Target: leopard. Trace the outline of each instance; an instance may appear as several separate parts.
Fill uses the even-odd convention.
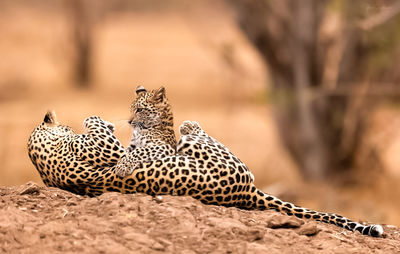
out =
[[[143,193],[154,196],[165,195],[190,196],[206,204],[249,209],[265,210],[272,209],[302,219],[308,219],[332,224],[353,231],[358,231],[362,234],[376,237],[383,236],[383,226],[376,224],[365,225],[336,214],[316,211],[295,205],[263,192],[255,186],[253,177],[246,165],[225,146],[214,138],[207,134],[197,122],[187,121],[183,122],[179,129],[181,137],[177,145],[177,150],[176,154],[155,159],[134,161],[128,170],[128,174],[120,175],[116,166],[121,156],[126,155],[126,151],[115,136],[107,122],[98,117],[90,117],[83,122],[88,134],[76,134],[70,127],[59,124],[54,112],[48,112],[43,121],[32,133],[28,142],[28,153],[32,162],[41,175],[44,183],[49,186],[62,188],[81,195],[98,196],[105,192],[114,191],[128,194]],[[101,150],[94,159],[88,154],[92,154]]]
[[[147,91],[143,86],[137,86],[136,91],[136,97],[130,107],[131,115],[128,122],[133,129],[132,137],[127,151],[132,151],[138,148],[146,146],[159,146],[168,145],[172,148],[176,148],[176,138],[174,130],[174,123],[173,119],[172,108],[166,95],[166,89],[162,86],[158,89],[151,90]]]
[[[172,109],[166,94],[165,88],[162,85],[159,89],[147,90],[142,86],[137,86],[136,91],[136,97],[130,107],[131,115],[128,121],[133,130],[132,136],[129,144],[126,150],[127,153],[121,158],[115,167],[118,168],[119,176],[126,176],[129,171],[129,167],[125,167],[138,161],[151,160],[158,159],[176,154],[176,148],[177,144],[174,130]]]
[[[206,133],[196,121],[184,121],[179,129],[181,136],[177,149],[178,156],[162,160],[169,163],[164,165],[161,161],[145,162],[137,161],[126,166],[129,170],[128,174],[140,174],[141,170],[149,171],[146,176],[150,177],[154,174],[157,178],[159,170],[165,176],[158,183],[154,183],[152,178],[141,191],[151,195],[163,194],[178,195],[188,195],[206,204],[240,208],[245,209],[254,209],[263,210],[270,209],[303,219],[309,219],[335,225],[351,231],[358,231],[362,234],[377,237],[383,235],[383,229],[381,225],[364,225],[337,214],[316,211],[295,205],[263,192],[254,185],[254,176],[243,162],[231,152],[228,148]],[[167,183],[160,191],[158,186]],[[115,173],[119,175],[119,171],[114,168]],[[126,177],[126,168],[122,177]],[[185,164],[188,159],[189,164]],[[172,190],[168,187],[173,186]]]
[[[115,128],[113,124],[104,120],[97,116],[91,116],[86,118],[82,124],[86,134],[77,134],[71,127],[59,124],[55,111],[48,111],[45,115],[42,123],[33,130],[27,143],[29,159],[35,165],[44,184],[49,187],[56,187],[83,195],[87,193],[85,189],[87,184],[95,184],[98,179],[98,170],[114,166],[122,157],[126,155],[126,150],[119,140],[113,135]]]

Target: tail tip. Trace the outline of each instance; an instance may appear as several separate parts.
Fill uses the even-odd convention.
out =
[[[384,231],[382,226],[380,225],[374,225],[370,228],[372,229],[370,230],[369,234],[374,237],[378,237],[382,236],[382,235]]]

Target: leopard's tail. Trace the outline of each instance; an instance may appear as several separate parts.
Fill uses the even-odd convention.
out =
[[[353,231],[358,231],[364,235],[367,235],[375,237],[380,237],[383,233],[383,229],[381,225],[364,225],[360,224],[342,216],[335,214],[314,211],[306,208],[300,207],[288,202],[283,201],[273,196],[269,195],[265,193],[253,186],[252,187],[250,192],[252,207],[254,208],[263,210],[268,209],[273,209],[280,212],[283,212],[290,216],[295,216],[299,218],[303,218],[333,224],[340,227]]]

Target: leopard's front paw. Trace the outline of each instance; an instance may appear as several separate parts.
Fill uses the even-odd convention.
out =
[[[106,128],[110,130],[112,134],[115,130],[115,127],[113,123],[109,122],[104,120],[98,116],[91,116],[89,117],[88,117],[84,120],[83,125],[86,130],[93,130],[101,128]]]
[[[86,129],[91,129],[89,128],[95,127],[96,123],[97,125],[98,123],[104,121],[98,116],[90,116],[86,118],[83,123],[83,127]]]
[[[137,167],[139,163],[130,161],[129,160],[127,157],[123,157],[112,169],[114,173],[118,176],[123,178],[128,176],[132,174]]]
[[[184,121],[180,126],[179,131],[181,135],[199,135],[204,133],[203,129],[200,126],[197,122],[193,121]]]
[[[115,125],[113,123],[103,120],[108,129],[110,129],[110,130],[113,134],[115,130]]]
[[[133,169],[127,168],[129,167],[114,166],[113,169],[114,173],[118,176],[123,178],[132,174],[133,173]]]

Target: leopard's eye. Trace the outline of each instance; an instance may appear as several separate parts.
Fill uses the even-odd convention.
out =
[[[142,109],[144,108],[137,108],[136,111],[136,113],[138,113],[144,110]]]

